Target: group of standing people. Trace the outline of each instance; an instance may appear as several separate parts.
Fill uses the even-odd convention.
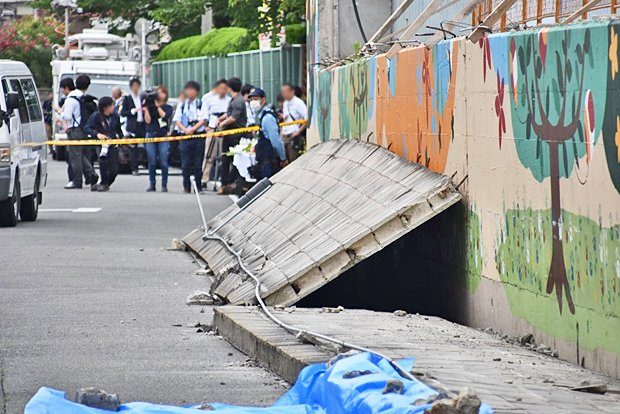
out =
[[[65,97],[54,109],[65,124],[68,140],[98,139],[111,142],[101,145],[98,150],[99,176],[93,167],[92,146],[78,145],[68,147],[68,189],[79,189],[85,184],[90,185],[92,191],[108,191],[119,171],[119,148],[113,143],[114,139],[125,137],[161,138],[170,135],[191,136],[213,131],[227,131],[257,125],[259,129],[256,150],[256,170],[261,178],[270,176],[298,157],[305,147],[305,124],[290,125],[280,128],[279,122],[303,120],[307,119],[307,110],[297,88],[290,84],[283,84],[278,101],[283,103],[280,108],[270,106],[264,91],[251,85],[243,85],[239,78],[216,81],[208,92],[200,97],[201,85],[195,81],[187,81],[175,110],[168,103],[168,89],[163,85],[143,92],[139,78],[132,78],[129,83],[129,93],[125,95],[119,87],[112,89],[112,96],[96,99],[88,94],[90,78],[81,74],[75,81],[68,77],[59,83]],[[227,153],[243,138],[251,136],[249,132],[231,133],[208,141],[199,136],[182,139],[179,144],[184,193],[190,193],[192,188],[191,176],[201,192],[203,180],[221,181],[219,193],[231,193],[239,175]],[[149,179],[148,193],[156,191],[157,166],[161,167],[161,192],[168,192],[169,141],[145,143],[148,161]],[[137,146],[130,146],[129,159],[133,175],[138,175]]]

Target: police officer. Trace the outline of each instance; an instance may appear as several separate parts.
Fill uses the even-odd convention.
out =
[[[195,81],[188,81],[185,86],[184,92],[185,96],[185,100],[177,106],[173,119],[181,135],[190,135],[201,134],[205,131],[203,115],[201,109],[201,102],[198,96],[200,89],[200,85]],[[180,146],[182,170],[183,182],[183,189],[185,193],[191,193],[191,183],[190,178],[192,174],[200,192],[201,187],[202,166],[205,150],[205,138],[191,138],[180,141]]]
[[[256,154],[256,162],[258,166],[258,175],[257,179],[268,178],[278,172],[280,168],[286,166],[287,162],[283,141],[280,132],[277,115],[267,104],[267,98],[265,92],[259,88],[255,88],[249,95],[251,109],[256,115],[256,122],[260,129],[258,135],[259,139],[255,148]]]

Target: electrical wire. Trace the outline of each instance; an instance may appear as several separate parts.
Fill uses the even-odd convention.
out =
[[[204,227],[204,233],[203,240],[213,240],[222,243],[227,250],[236,258],[239,265],[243,271],[253,279],[255,286],[255,297],[261,308],[268,318],[284,329],[292,333],[298,338],[313,338],[334,344],[341,348],[350,349],[373,354],[389,362],[392,367],[403,377],[409,380],[415,380],[415,377],[391,358],[383,354],[364,347],[343,341],[329,336],[290,325],[277,318],[269,309],[262,297],[260,292],[262,284],[258,277],[245,265],[241,257],[241,252],[236,251],[221,237],[209,231],[199,194],[198,188],[194,180],[192,180]]]
[[[363,27],[360,17],[357,5],[356,0],[351,0],[353,8],[357,22],[358,27],[365,45],[367,42],[368,44],[368,40]]]

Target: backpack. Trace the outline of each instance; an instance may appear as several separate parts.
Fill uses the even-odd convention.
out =
[[[92,114],[98,111],[97,98],[91,95],[84,95],[80,97],[71,96],[79,102],[80,108],[80,113],[81,121],[78,126],[83,130]]]
[[[272,145],[270,140],[265,136],[262,130],[258,130],[258,141],[255,147],[256,159],[256,165],[253,166],[250,172],[253,178],[259,179],[270,177],[279,171],[280,167],[280,161],[276,151]],[[277,124],[277,115],[271,110],[265,110],[258,120],[258,125],[262,125],[262,121],[266,115],[274,116]]]

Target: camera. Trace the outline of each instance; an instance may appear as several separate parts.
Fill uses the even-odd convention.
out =
[[[148,107],[152,107],[156,106],[156,101],[158,98],[158,91],[154,88],[149,88],[143,93],[142,97],[143,103],[144,101],[144,106]]]

